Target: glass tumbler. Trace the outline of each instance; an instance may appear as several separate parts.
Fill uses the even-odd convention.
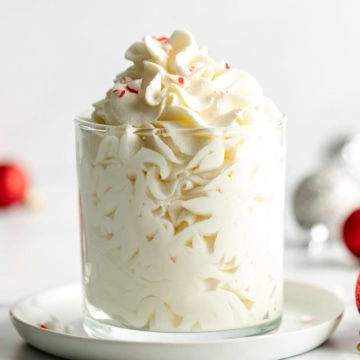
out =
[[[160,332],[172,339],[201,336],[219,337],[246,336],[268,332],[278,327],[281,321],[283,301],[283,250],[285,134],[285,118],[264,125],[245,125],[240,128],[169,128],[141,128],[96,124],[86,114],[76,118],[77,161],[79,189],[84,302],[84,327],[89,335],[113,339],[121,338],[127,333],[152,334]]]

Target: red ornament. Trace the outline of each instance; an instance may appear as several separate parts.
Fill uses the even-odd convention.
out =
[[[360,208],[351,213],[350,215],[346,220],[343,226],[342,233],[344,242],[348,249],[356,256],[360,258]]]
[[[9,163],[5,164],[0,164],[0,207],[5,207],[17,203],[24,201],[28,186],[28,179],[26,173],[19,167],[12,164]]]
[[[358,275],[356,284],[355,289],[355,295],[357,308],[360,314],[360,272],[359,275]]]

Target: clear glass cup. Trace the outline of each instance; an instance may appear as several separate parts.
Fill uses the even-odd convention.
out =
[[[278,327],[281,321],[283,301],[283,252],[285,133],[285,117],[265,126],[246,125],[239,129],[216,128],[202,129],[138,129],[127,126],[113,126],[92,123],[87,113],[76,118],[77,162],[79,187],[84,303],[84,328],[90,335],[108,338],[124,338],[124,334],[135,333],[148,335],[160,332],[172,340],[205,336],[209,338],[253,335],[268,332]]]

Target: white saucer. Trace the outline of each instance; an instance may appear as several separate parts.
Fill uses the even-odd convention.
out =
[[[82,328],[81,318],[82,314],[82,295],[80,285],[70,285],[43,292],[26,298],[17,303],[10,311],[11,320],[19,333],[25,341],[37,348],[54,355],[70,359],[97,360],[101,359],[114,360],[226,360],[273,360],[293,356],[308,351],[322,344],[332,333],[341,319],[344,309],[343,303],[333,294],[321,288],[301,283],[286,281],[285,286],[285,304],[284,315],[281,327],[276,333],[257,336],[226,339],[202,339],[174,341],[166,340],[162,333],[156,333],[128,330],[129,335],[120,340],[107,340],[89,337]],[[144,333],[150,334],[148,338],[143,337]],[[44,330],[41,326],[49,328]]]

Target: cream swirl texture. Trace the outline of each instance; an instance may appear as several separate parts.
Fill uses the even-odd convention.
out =
[[[246,72],[232,68],[225,62],[218,63],[208,56],[206,48],[198,46],[192,35],[184,31],[176,30],[170,36],[156,37],[148,35],[140,42],[136,42],[127,50],[125,57],[133,63],[128,69],[117,76],[113,88],[109,90],[105,98],[95,104],[95,110],[93,116],[95,122],[114,125],[127,124],[136,127],[162,127],[166,128],[173,127],[197,128],[202,127],[237,127],[250,124],[262,124],[280,117],[279,112],[271,101],[263,95],[262,89],[256,80]]]

